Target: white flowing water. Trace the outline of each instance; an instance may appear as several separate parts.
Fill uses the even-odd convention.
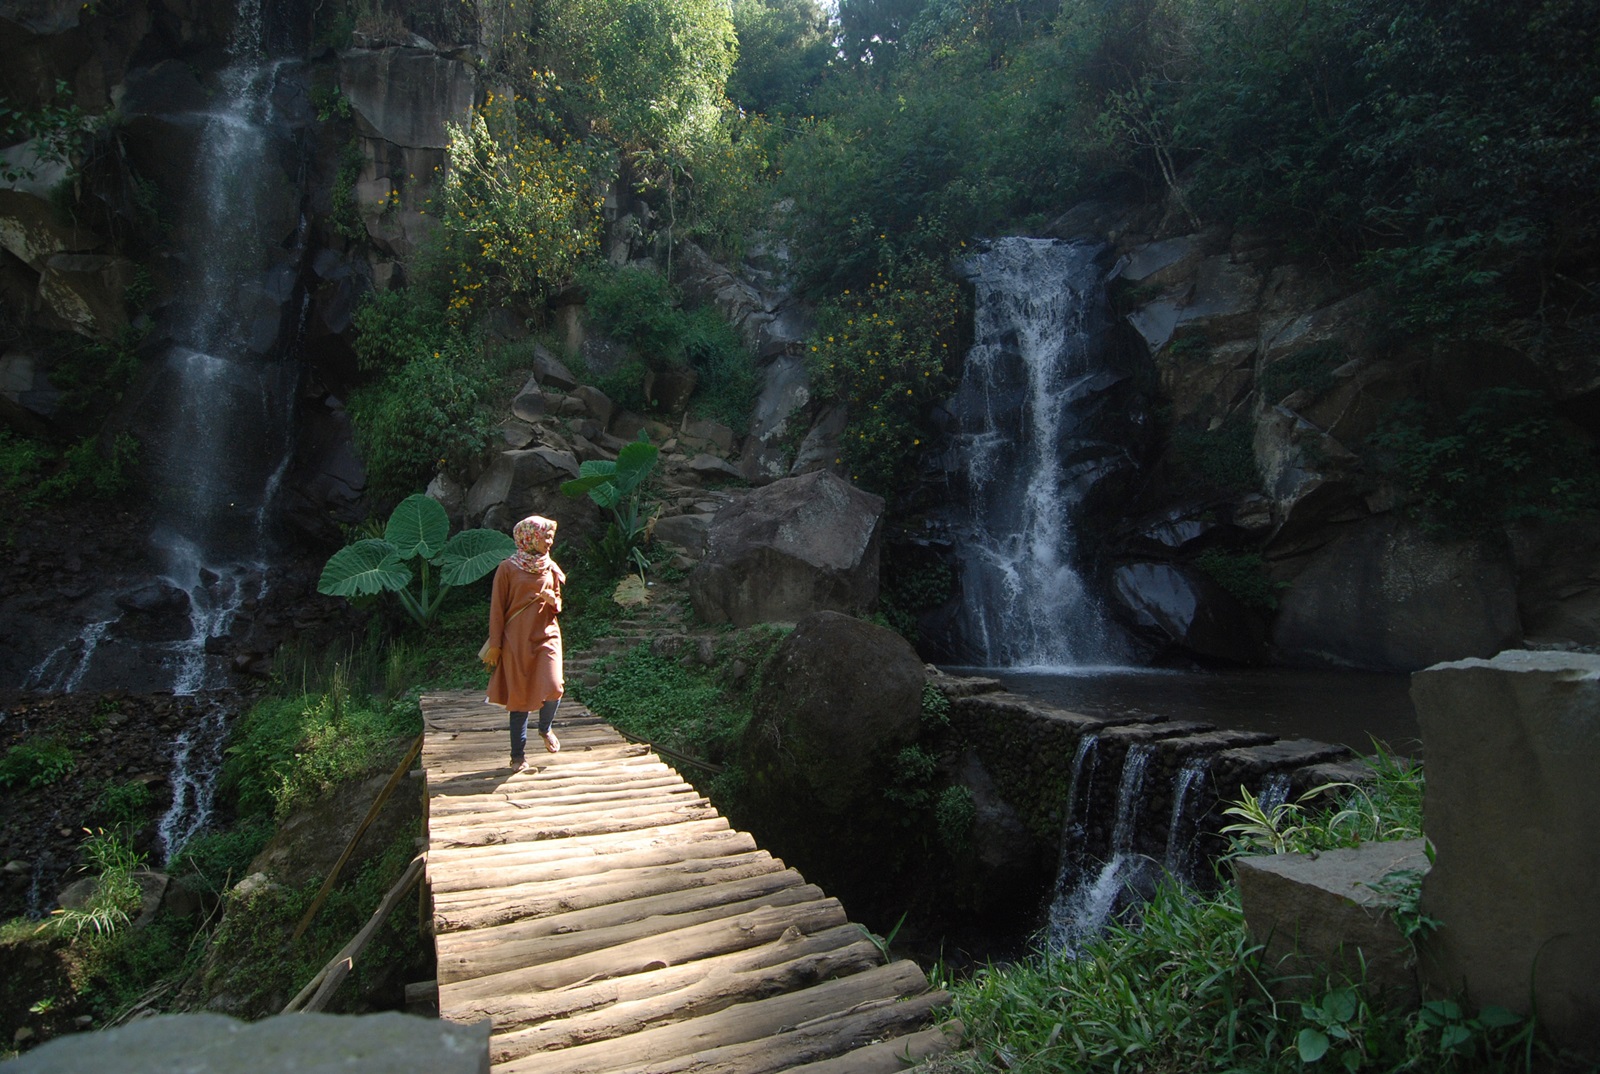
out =
[[[1168,824],[1167,847],[1164,864],[1167,873],[1185,883],[1193,883],[1193,848],[1196,831],[1195,819],[1188,814],[1188,807],[1207,778],[1207,758],[1197,757],[1185,760],[1176,777],[1172,794],[1172,804]]]
[[[1146,743],[1128,747],[1119,783],[1116,810],[1108,858],[1099,869],[1083,870],[1070,890],[1059,891],[1049,910],[1047,934],[1051,948],[1072,953],[1087,939],[1101,932],[1110,920],[1129,887],[1137,880],[1148,880],[1152,864],[1134,852],[1134,841],[1143,802],[1145,775],[1156,748]]]
[[[1117,662],[1120,655],[1102,611],[1078,574],[1074,513],[1087,472],[1068,451],[1080,423],[1078,409],[1103,371],[1095,331],[1103,308],[1102,273],[1094,260],[1099,248],[1041,239],[1009,238],[994,241],[966,265],[975,287],[975,332],[953,408],[960,424],[953,448],[967,486],[970,530],[961,551],[966,639],[979,664],[991,667],[1065,666]]]
[[[167,864],[192,837],[204,830],[212,817],[216,784],[223,760],[227,729],[226,710],[220,705],[213,705],[206,716],[180,733],[173,745],[172,767],[169,780],[173,793],[172,802],[159,823],[158,832],[163,864]]]
[[[151,546],[160,581],[187,596],[188,634],[173,640],[146,640],[112,630],[104,645],[140,646],[144,666],[157,665],[175,694],[191,694],[225,685],[229,673],[221,651],[242,610],[266,595],[273,553],[268,519],[291,452],[296,363],[286,359],[284,339],[294,331],[291,301],[298,276],[294,264],[305,238],[304,222],[296,229],[297,200],[280,162],[286,142],[274,115],[274,96],[291,61],[264,59],[261,0],[240,0],[227,66],[205,111],[174,117],[191,130],[195,154],[172,240],[182,252],[177,275],[178,304],[165,325],[174,341],[152,372],[135,426],[150,487]],[[113,667],[130,663],[121,651],[85,683],[98,636],[85,639],[71,680],[59,676],[53,685],[66,689],[118,685]]]

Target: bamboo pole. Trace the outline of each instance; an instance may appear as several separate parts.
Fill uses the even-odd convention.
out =
[[[317,895],[297,925],[290,942],[299,940],[331,892],[341,871],[361,839],[421,751],[425,735],[419,734],[402,761],[374,801],[365,817],[349,841],[341,855],[330,871]]]
[[[367,923],[301,991],[287,1004],[282,1013],[313,1012],[323,1008],[353,967],[355,958],[364,950],[389,914],[413,885],[421,878],[426,857],[425,853],[416,856],[396,883],[387,894]]]

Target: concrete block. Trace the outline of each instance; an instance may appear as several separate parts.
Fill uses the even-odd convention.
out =
[[[1383,889],[1383,878],[1405,870],[1427,871],[1428,865],[1421,838],[1306,854],[1285,854],[1236,859],[1234,869],[1251,941],[1264,945],[1263,962],[1269,972],[1284,977],[1278,991],[1288,999],[1318,994],[1330,972],[1335,981],[1365,982],[1369,995],[1395,1006],[1416,1007],[1419,993],[1412,948],[1392,916],[1395,896]]]
[[[140,1020],[115,1028],[57,1038],[2,1066],[7,1074],[77,1074],[98,1070],[134,1074],[284,1074],[489,1074],[489,1021],[464,1025],[390,1012],[376,1015],[291,1014],[248,1023],[217,1014],[168,1015]]]
[[[1440,664],[1413,675],[1412,689],[1426,756],[1425,825],[1436,849],[1436,862],[1423,887],[1423,909],[1443,923],[1424,945],[1422,972],[1430,992],[1452,997],[1464,991],[1472,1006],[1495,1004],[1526,1014],[1536,1002],[1540,1023],[1555,1042],[1600,1057],[1600,810],[1600,655],[1509,650],[1493,657]]]

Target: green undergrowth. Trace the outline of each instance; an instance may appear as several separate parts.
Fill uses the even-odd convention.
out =
[[[1350,1072],[1457,1071],[1490,1074],[1569,1069],[1535,1038],[1533,1023],[1495,1006],[1475,1011],[1449,1000],[1431,1000],[1408,1012],[1371,996],[1365,981],[1333,976],[1295,983],[1301,999],[1282,999],[1287,993],[1247,934],[1237,887],[1223,863],[1214,890],[1206,894],[1166,882],[1148,902],[1072,952],[1041,949],[1013,964],[989,966],[965,978],[939,980],[955,996],[950,1014],[964,1023],[971,1050],[936,1063],[941,1072],[1013,1071],[1058,1074],[1114,1074],[1206,1071],[1265,1074],[1341,1069]],[[1266,811],[1249,795],[1230,807],[1234,853],[1317,851],[1374,840],[1414,837],[1420,833],[1423,778],[1419,765],[1380,752],[1368,760],[1373,776],[1357,784],[1333,784]],[[1404,915],[1415,907],[1402,893],[1396,912],[1404,933],[1413,940],[1424,929],[1408,928]]]
[[[700,661],[697,644],[685,642],[676,656],[654,655],[647,643],[603,659],[595,666],[601,677],[592,685],[574,685],[574,694],[588,707],[627,734],[715,767],[723,765],[751,719],[753,701],[765,663],[785,633],[779,629],[763,626],[716,636],[709,665]],[[737,784],[737,773],[723,772],[719,778],[724,789]]]
[[[213,956],[202,970],[204,992],[226,994],[233,1004],[253,1009],[276,1008],[299,991],[364,924],[415,855],[415,828],[402,832],[380,855],[335,887],[301,939],[290,940],[290,933],[315,898],[321,883],[319,878],[295,888],[263,883],[229,891],[224,900],[224,913],[212,943]],[[417,918],[404,908],[415,902],[403,903],[381,926],[372,943],[356,961],[348,979],[335,994],[327,1010],[335,1014],[401,1006],[404,982],[426,974],[429,954],[420,938]]]

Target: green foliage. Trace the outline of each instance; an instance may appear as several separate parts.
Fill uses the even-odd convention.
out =
[[[1171,441],[1173,454],[1181,467],[1217,489],[1242,493],[1258,491],[1261,485],[1261,475],[1255,459],[1253,445],[1253,425],[1246,417],[1235,415],[1213,430],[1181,426],[1173,431]]]
[[[731,12],[740,52],[727,81],[727,96],[746,113],[766,115],[803,113],[805,101],[821,82],[833,51],[827,13],[813,0],[734,0]]]
[[[913,744],[904,747],[897,753],[891,763],[884,791],[884,797],[907,811],[906,822],[912,820],[908,813],[930,808],[937,799],[933,786],[938,770],[938,759],[921,745]]]
[[[4,98],[0,98],[0,146],[10,147],[22,142],[31,142],[32,162],[14,153],[0,157],[0,182],[11,185],[36,179],[35,165],[68,164],[74,141],[85,128],[85,116],[72,99],[72,89],[66,81],[58,79],[55,83],[51,101],[34,110],[23,109]]]
[[[392,763],[398,740],[410,739],[420,730],[417,704],[408,700],[385,702],[351,696],[340,684],[328,693],[263,699],[242,716],[232,729],[223,767],[223,784],[234,794],[241,817],[270,815],[279,818],[330,793],[338,784],[367,775]]]
[[[302,987],[363,926],[414,855],[415,830],[401,833],[378,857],[335,888],[298,942],[288,939],[294,926],[316,895],[321,882],[314,879],[297,889],[265,884],[247,892],[230,891],[226,896],[224,917],[211,942],[216,957],[208,960],[205,987],[209,993],[225,991],[249,1007],[279,1006]],[[329,1010],[334,1013],[361,1011],[361,995],[370,995],[375,983],[387,975],[402,974],[409,980],[424,967],[414,919],[399,911],[389,916],[351,972],[351,980],[336,993]]]
[[[429,303],[407,289],[370,293],[354,313],[353,320],[355,330],[354,347],[362,371],[399,370],[413,361],[428,357],[445,345],[450,333],[442,315]]]
[[[54,459],[54,454],[48,446],[37,440],[14,433],[8,429],[0,429],[0,487],[8,491],[26,490],[32,487],[45,466]]]
[[[945,694],[930,682],[924,684],[922,690],[920,719],[923,727],[928,730],[935,731],[950,727],[951,702]]]
[[[939,608],[955,593],[955,575],[947,564],[937,561],[905,563],[894,560],[885,560],[878,606],[887,626],[915,644],[918,639],[916,624],[922,614]]]
[[[486,529],[465,530],[450,537],[448,515],[438,502],[423,494],[413,494],[400,503],[389,518],[383,539],[367,538],[341,549],[327,561],[318,584],[318,591],[327,595],[353,597],[391,591],[414,622],[423,627],[430,625],[449,589],[483,578],[516,550],[513,540],[502,532]],[[433,579],[434,568],[438,571],[437,588]],[[416,560],[416,575],[408,564]]]
[[[659,449],[648,442],[647,434],[641,432],[639,439],[623,446],[616,460],[587,460],[580,465],[580,476],[561,485],[562,493],[575,499],[586,495],[602,508],[610,511],[613,519],[602,539],[593,546],[593,557],[601,568],[612,575],[636,570],[642,582],[648,565],[644,547],[657,511],[650,511],[645,502],[645,482],[658,464]]]
[[[1319,397],[1328,391],[1335,383],[1332,371],[1345,360],[1344,352],[1335,345],[1317,345],[1279,359],[1264,369],[1258,379],[1259,394],[1262,402],[1268,405],[1276,405],[1292,392],[1304,391],[1313,397]]]
[[[1117,1072],[1127,1069],[1127,1057],[1136,1056],[1141,1070],[1268,1070],[1285,1043],[1286,1027],[1272,1015],[1272,1001],[1260,976],[1257,951],[1247,939],[1236,890],[1229,885],[1213,896],[1195,896],[1168,884],[1144,907],[1141,927],[1115,923],[1076,954],[1041,954],[1008,967],[991,967],[966,980],[948,984],[956,996],[953,1014],[963,1021],[975,1048],[971,1059],[958,1062],[957,1069],[976,1072],[1001,1064],[1013,1071]]]
[[[1240,787],[1240,799],[1222,812],[1241,819],[1221,829],[1224,834],[1235,836],[1234,854],[1267,851],[1272,853],[1307,852],[1358,846],[1365,842],[1418,838],[1422,833],[1423,774],[1420,764],[1392,754],[1380,746],[1364,761],[1371,770],[1371,778],[1360,783],[1329,783],[1311,789],[1292,801],[1280,802],[1268,810],[1245,787]]]
[[[221,894],[246,875],[249,864],[265,846],[274,831],[270,817],[259,815],[245,817],[228,830],[202,833],[188,840],[168,865],[168,872],[177,877],[184,877],[208,892]]]
[[[728,3],[711,0],[553,0],[544,9],[543,38],[558,79],[566,85],[569,102],[601,132],[628,149],[680,153],[704,139],[715,127],[724,105],[724,87],[738,50]]]
[[[1273,612],[1278,606],[1278,593],[1287,584],[1275,582],[1268,575],[1265,562],[1259,553],[1236,552],[1213,549],[1205,552],[1196,558],[1195,565],[1220,585],[1245,606]]]
[[[1372,439],[1381,452],[1380,465],[1399,479],[1408,494],[1411,510],[1428,531],[1440,536],[1482,535],[1516,522],[1563,520],[1600,508],[1600,485],[1594,449],[1557,418],[1544,394],[1526,389],[1497,388],[1478,393],[1458,415],[1447,416],[1411,403],[1401,405]]]
[[[1428,2],[1253,0],[1243,4],[1173,2],[1150,4],[1146,16],[1123,35],[1105,87],[1106,114],[1125,160],[1189,196],[1198,212],[1280,232],[1299,248],[1359,261],[1393,299],[1390,326],[1458,338],[1480,335],[1499,309],[1515,303],[1532,310],[1538,276],[1593,240],[1600,145],[1595,136],[1593,89],[1600,68],[1593,11],[1584,0],[1553,0],[1528,7],[1473,0],[1448,6]]]
[[[645,366],[630,362],[599,384],[610,398],[627,408],[640,411],[651,409],[643,390],[648,371],[689,367],[700,375],[690,406],[697,414],[740,428],[747,420],[756,390],[756,370],[736,331],[713,308],[683,309],[679,292],[661,273],[635,266],[618,269],[600,261],[584,269],[578,277],[588,296],[586,308],[595,325],[609,337],[630,347],[644,357]]]
[[[393,501],[423,485],[443,466],[463,468],[480,454],[488,441],[491,425],[479,406],[487,386],[481,351],[472,340],[453,336],[434,339],[434,349],[398,357],[405,363],[352,393],[348,403],[366,467],[370,490],[380,500]]]
[[[143,865],[143,857],[135,852],[129,834],[118,830],[86,830],[87,836],[82,848],[88,869],[94,873],[96,882],[93,892],[81,907],[55,910],[48,924],[51,931],[80,938],[86,930],[99,937],[110,936],[128,925],[141,903],[142,889],[132,873]]]
[[[533,102],[491,94],[466,126],[449,125],[448,165],[433,209],[446,236],[451,290],[449,313],[458,319],[483,302],[500,303],[515,295],[545,295],[569,279],[582,260],[598,251],[603,196],[601,185],[612,167],[608,156],[597,144],[547,134],[548,116],[541,97]]]
[[[31,498],[37,503],[53,503],[75,498],[111,498],[127,491],[132,485],[132,472],[137,464],[140,444],[131,434],[122,431],[110,440],[109,449],[98,437],[87,437],[66,450],[62,457],[62,465],[57,471],[37,484]]]
[[[51,785],[71,772],[76,764],[76,756],[68,744],[54,737],[37,737],[26,739],[10,747],[0,759],[0,786],[10,790],[31,790]]]
[[[822,398],[849,404],[849,421],[842,438],[842,460],[852,480],[879,494],[888,494],[902,486],[927,429],[927,411],[949,393],[952,349],[962,305],[955,287],[927,263],[914,263],[874,282],[858,295],[848,291],[818,309],[818,329],[809,347],[808,357],[815,391]]]
[[[115,783],[108,780],[103,783],[91,809],[91,815],[97,820],[110,824],[115,829],[130,833],[135,832],[143,826],[154,797],[145,782],[137,780]]]
[[[934,807],[935,826],[940,841],[948,853],[955,855],[965,852],[971,845],[971,829],[976,816],[976,808],[970,791],[965,786],[951,785],[940,792]]]
[[[356,194],[356,187],[365,161],[359,138],[353,138],[340,153],[339,166],[330,189],[330,222],[335,233],[349,242],[358,243],[367,241],[368,235]],[[337,99],[348,115],[349,103],[340,95]],[[319,108],[319,118],[327,118],[322,116]]]
[[[641,645],[601,662],[602,679],[593,685],[575,685],[575,693],[584,704],[626,733],[695,758],[719,757],[742,731],[749,718],[748,699],[726,690],[709,671],[691,670],[672,660],[652,655],[648,645]]]

